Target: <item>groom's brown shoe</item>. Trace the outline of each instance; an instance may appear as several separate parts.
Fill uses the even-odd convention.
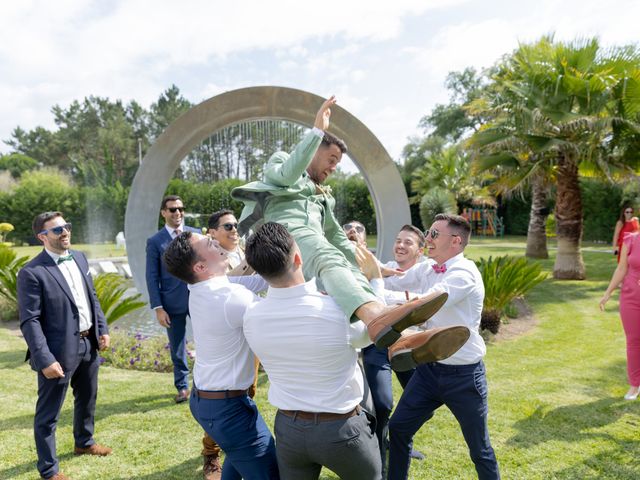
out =
[[[420,364],[434,362],[448,358],[460,349],[470,337],[469,328],[462,326],[433,328],[419,333],[405,336],[389,347],[389,357],[392,369],[399,372],[410,370]]]
[[[51,477],[49,477],[45,480],[71,480],[71,478],[67,476],[60,472],[57,473]],[[46,477],[40,477],[43,479]]]
[[[435,292],[429,295],[412,300],[404,304],[393,307],[389,309],[369,323],[368,328],[369,335],[377,347],[381,349],[390,346],[400,338],[402,331],[411,326],[423,323],[434,315],[444,304],[448,298],[448,294],[443,292]]]
[[[87,447],[74,447],[74,455],[87,455],[106,456],[112,454],[112,449],[110,448],[96,443]]]

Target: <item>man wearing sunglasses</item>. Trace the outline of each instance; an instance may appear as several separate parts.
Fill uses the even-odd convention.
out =
[[[189,294],[186,284],[168,272],[162,261],[162,256],[170,241],[184,231],[199,232],[199,230],[184,225],[184,206],[181,198],[176,195],[170,195],[163,198],[160,212],[166,224],[155,234],[147,240],[146,251],[146,280],[150,306],[154,311],[158,323],[166,329],[169,342],[174,374],[174,384],[177,390],[174,402],[179,403],[187,401],[189,397],[188,379],[189,371],[187,362],[186,339],[186,319],[188,315],[188,302]]]
[[[334,215],[335,200],[323,183],[334,173],[347,147],[343,141],[326,132],[331,114],[331,107],[337,102],[334,96],[322,103],[316,115],[313,128],[295,148],[292,153],[276,152],[265,167],[264,182],[254,182],[232,190],[232,198],[246,202],[240,221],[240,234],[244,233],[261,222],[275,222],[285,225],[300,248],[304,262],[304,272],[306,280],[317,279],[321,288],[332,297],[351,321],[362,320],[367,327],[371,339],[380,347],[389,346],[400,338],[402,331],[408,327],[423,322],[437,311],[445,301],[447,295],[439,293],[397,306],[388,307],[377,299],[369,283],[357,267],[355,247],[348,239]],[[467,336],[459,329],[426,339],[424,343],[438,344],[439,357],[453,354],[464,342]]]
[[[467,220],[458,215],[438,214],[425,236],[428,255],[433,262],[417,264],[414,269],[422,269],[424,279],[424,293],[428,294],[435,289],[447,292],[449,296],[442,309],[427,322],[427,327],[442,327],[456,325],[466,326],[471,334],[467,342],[454,354],[446,359],[421,364],[412,348],[422,343],[420,337],[428,334],[429,330],[405,338],[389,348],[391,365],[397,370],[416,368],[389,422],[390,439],[389,480],[408,479],[409,458],[413,437],[425,421],[429,420],[439,406],[446,405],[459,423],[477,472],[478,478],[482,480],[495,480],[500,478],[497,460],[489,439],[487,389],[485,369],[482,359],[486,352],[485,344],[479,333],[480,318],[484,299],[484,288],[481,275],[474,262],[464,257],[464,250],[469,241],[471,228]],[[396,277],[394,281],[401,282],[403,277]]]
[[[55,440],[57,423],[67,390],[70,384],[75,398],[73,429],[76,456],[84,454],[104,456],[111,454],[111,449],[96,443],[93,438],[99,362],[97,351],[106,349],[110,342],[107,325],[95,292],[86,257],[79,251],[71,250],[71,224],[64,221],[61,212],[44,212],[36,216],[32,224],[34,235],[44,246],[44,250],[20,270],[17,281],[18,304],[21,330],[28,346],[27,358],[38,376],[38,397],[34,419],[34,435],[38,458],[37,467],[42,478],[60,480],[69,478],[60,472]]]
[[[254,271],[246,264],[245,257],[243,250],[239,245],[240,237],[238,231],[238,222],[232,210],[227,209],[223,209],[212,214],[208,221],[208,233],[212,238],[216,239],[227,254],[229,262],[229,275],[234,276],[250,275]]]

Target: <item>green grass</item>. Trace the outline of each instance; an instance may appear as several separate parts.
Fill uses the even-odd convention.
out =
[[[107,243],[103,244],[76,244],[72,245],[73,249],[82,251],[89,259],[96,258],[105,258],[126,256],[126,250],[120,248],[116,248],[115,244],[111,243]],[[28,256],[31,258],[39,254],[44,247],[36,245],[34,246],[19,246],[13,247],[18,256]]]
[[[504,479],[640,479],[640,401],[626,402],[621,397],[627,391],[625,365],[625,344],[615,302],[611,301],[606,313],[600,313],[597,304],[615,266],[614,255],[586,250],[584,254],[589,280],[580,282],[547,280],[533,290],[528,299],[539,321],[535,329],[516,339],[489,345],[486,360],[490,400],[489,429]],[[72,399],[68,394],[59,424],[57,438],[62,470],[73,478],[90,479],[201,479],[201,430],[191,416],[187,405],[173,404],[172,375],[104,368],[100,372],[100,388],[96,417],[96,439],[114,448],[114,455],[104,458],[74,457],[71,427]],[[32,430],[32,418],[36,395],[35,375],[23,362],[25,346],[23,340],[6,328],[0,328],[0,402],[5,407],[0,410],[0,479],[10,478],[23,480],[37,478]],[[411,479],[474,479],[476,475],[457,423],[446,408],[442,408],[416,435],[416,447],[427,455],[425,462],[412,461]],[[475,239],[468,251],[470,257],[524,253],[522,238],[492,239]],[[266,379],[262,376],[257,401],[268,424],[272,425],[275,411],[266,401]],[[553,258],[542,262],[546,270],[552,269]],[[331,473],[324,472],[322,479],[335,479]],[[402,391],[394,384],[397,399]],[[602,244],[597,250],[608,251]]]

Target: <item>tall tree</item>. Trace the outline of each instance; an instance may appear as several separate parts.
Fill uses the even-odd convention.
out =
[[[178,87],[173,85],[160,95],[157,101],[152,104],[150,108],[149,123],[149,131],[153,139],[157,138],[171,123],[193,106],[191,102],[182,96]]]
[[[546,172],[557,188],[555,213],[557,228],[558,249],[553,276],[560,279],[584,279],[586,274],[581,252],[583,216],[579,174],[600,175],[608,178],[638,172],[638,152],[629,151],[630,145],[637,144],[640,133],[640,52],[637,47],[601,48],[597,39],[579,40],[567,43],[556,42],[547,35],[535,43],[522,45],[500,65],[493,78],[498,94],[487,99],[495,116],[487,128],[474,136],[477,144],[488,148],[488,154],[483,161],[485,165],[509,165],[518,171],[518,179],[528,179],[531,175]]]

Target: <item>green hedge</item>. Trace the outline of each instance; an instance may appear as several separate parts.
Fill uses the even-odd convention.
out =
[[[583,178],[580,182],[583,206],[583,239],[590,241],[610,242],[612,238],[615,224],[624,200],[635,204],[640,199],[632,199],[633,193],[627,193],[633,189],[617,184],[612,184],[595,179]],[[505,233],[511,235],[527,235],[531,200],[530,193],[526,192],[523,197],[517,195],[507,199],[501,199],[498,214],[503,217],[505,226]],[[554,203],[551,199],[549,207],[551,213],[554,207]]]
[[[365,227],[369,234],[376,234],[376,222],[375,213],[372,200],[367,186],[363,179],[359,176],[355,175],[348,176],[331,178],[327,183],[331,187],[333,195],[336,201],[335,213],[336,217],[340,223],[345,223],[352,220],[360,221]]]
[[[0,192],[0,200],[5,207],[0,222],[10,222],[16,229],[8,235],[7,241],[33,243],[35,239],[31,231],[31,223],[35,214],[49,210],[60,210],[74,226],[74,243],[113,242],[116,234],[124,229],[124,219],[129,188],[118,183],[114,185],[77,188],[67,176],[55,170],[44,169],[28,172],[10,192]],[[631,182],[625,186],[608,184],[594,179],[581,179],[584,217],[584,240],[610,242],[614,226],[623,200],[638,204],[637,182]],[[201,215],[189,219],[188,224],[197,227],[205,226],[209,215],[218,209],[229,208],[239,217],[243,203],[231,200],[230,193],[232,189],[244,183],[241,179],[231,179],[211,184],[193,183],[173,178],[167,187],[166,194],[176,194],[181,196],[189,212]],[[336,215],[340,223],[355,219],[362,222],[370,233],[376,232],[376,221],[372,200],[364,180],[358,175],[340,175],[329,180],[336,202]],[[504,218],[506,235],[526,235],[528,226],[530,203],[530,193],[525,193],[524,197],[516,196],[506,199],[500,199],[498,214]],[[163,224],[158,212],[158,225]],[[414,224],[420,226],[420,222],[413,218]]]

